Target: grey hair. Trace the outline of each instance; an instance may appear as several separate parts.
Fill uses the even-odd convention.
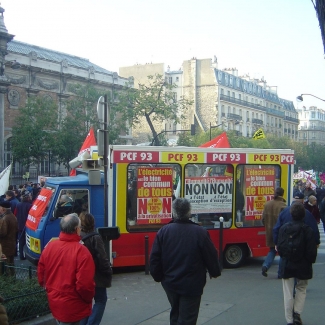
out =
[[[71,202],[71,201],[68,195],[63,194],[60,199],[61,202]]]
[[[189,201],[185,198],[178,198],[173,201],[172,209],[173,211],[173,218],[176,219],[189,219],[191,216],[191,205]]]
[[[77,214],[75,213],[71,213],[62,218],[60,222],[60,228],[63,233],[71,234],[76,233],[76,229],[80,224],[80,220]]]

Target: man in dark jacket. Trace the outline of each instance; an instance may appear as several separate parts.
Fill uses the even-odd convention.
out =
[[[276,246],[277,244],[279,230],[281,226],[288,222],[292,221],[292,217],[290,211],[290,206],[281,211],[276,224],[273,229],[273,240],[275,244]],[[303,222],[304,220],[304,223],[311,227],[313,231],[316,244],[319,245],[320,243],[320,236],[318,226],[316,221],[312,214],[307,210],[306,211],[305,216]],[[298,202],[303,203],[304,199],[304,195],[302,193],[298,194],[294,197],[294,202]]]
[[[17,204],[15,213],[17,218],[18,224],[18,240],[19,254],[20,260],[24,260],[25,258],[23,251],[23,247],[25,246],[26,242],[26,231],[25,226],[29,211],[32,206],[31,200],[31,196],[29,192],[27,191],[26,190],[22,198],[22,202],[21,202]]]
[[[313,231],[309,226],[305,225],[303,221],[306,211],[302,203],[296,202],[290,206],[290,211],[293,221],[285,224],[280,228],[279,237],[277,249],[281,257],[280,266],[280,270],[282,278],[284,301],[285,317],[288,325],[302,325],[300,314],[302,313],[306,296],[306,290],[308,283],[308,279],[312,279],[312,265],[315,261],[317,256],[317,246],[314,239]],[[293,259],[289,242],[285,240],[289,235],[287,232],[296,228],[303,232],[303,236],[299,237],[299,247],[305,247],[298,250],[303,253],[297,259]],[[295,296],[293,296],[294,288],[295,290]],[[295,286],[295,278],[297,282]]]
[[[196,324],[198,316],[201,298],[206,281],[207,270],[211,278],[215,278],[221,275],[218,260],[218,254],[211,240],[207,230],[189,220],[191,216],[191,206],[189,201],[184,198],[179,198],[173,201],[173,219],[170,223],[159,230],[155,239],[150,256],[150,271],[152,276],[156,282],[161,282],[171,306],[170,319],[170,325],[183,324],[192,325]]]

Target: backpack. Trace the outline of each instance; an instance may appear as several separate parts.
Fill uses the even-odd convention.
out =
[[[290,261],[297,262],[303,259],[305,255],[305,229],[307,226],[303,223],[292,222],[288,222],[281,227],[279,233],[277,248],[278,252],[280,256],[286,258]]]

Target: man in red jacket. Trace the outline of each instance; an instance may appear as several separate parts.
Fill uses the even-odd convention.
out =
[[[95,270],[93,259],[88,249],[80,243],[80,236],[81,228],[80,221],[77,214],[73,213],[63,217],[60,223],[61,232],[59,236],[59,240],[50,241],[42,253],[38,265],[38,281],[40,285],[46,288],[51,312],[59,324],[65,324],[78,325],[80,320],[90,315],[92,310],[92,300],[94,296],[95,283],[93,279]]]

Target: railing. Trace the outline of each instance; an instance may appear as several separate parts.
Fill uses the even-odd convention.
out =
[[[299,119],[294,118],[287,116],[285,116],[284,119],[289,121],[294,122],[298,124],[299,124],[300,120],[299,122]]]
[[[260,125],[263,125],[264,124],[263,120],[254,118],[252,119],[252,123]]]
[[[249,107],[263,111],[269,114],[271,114],[283,118],[285,117],[285,113],[280,111],[253,103],[232,97],[221,94],[220,95],[220,100],[222,100],[228,102],[237,104],[243,106]]]
[[[25,268],[6,265],[5,261],[0,261],[0,290],[1,294],[4,299],[3,305],[5,306],[10,324],[17,324],[20,322],[33,319],[42,315],[49,314],[50,312],[46,292],[38,283],[36,273],[36,269],[32,267]]]

